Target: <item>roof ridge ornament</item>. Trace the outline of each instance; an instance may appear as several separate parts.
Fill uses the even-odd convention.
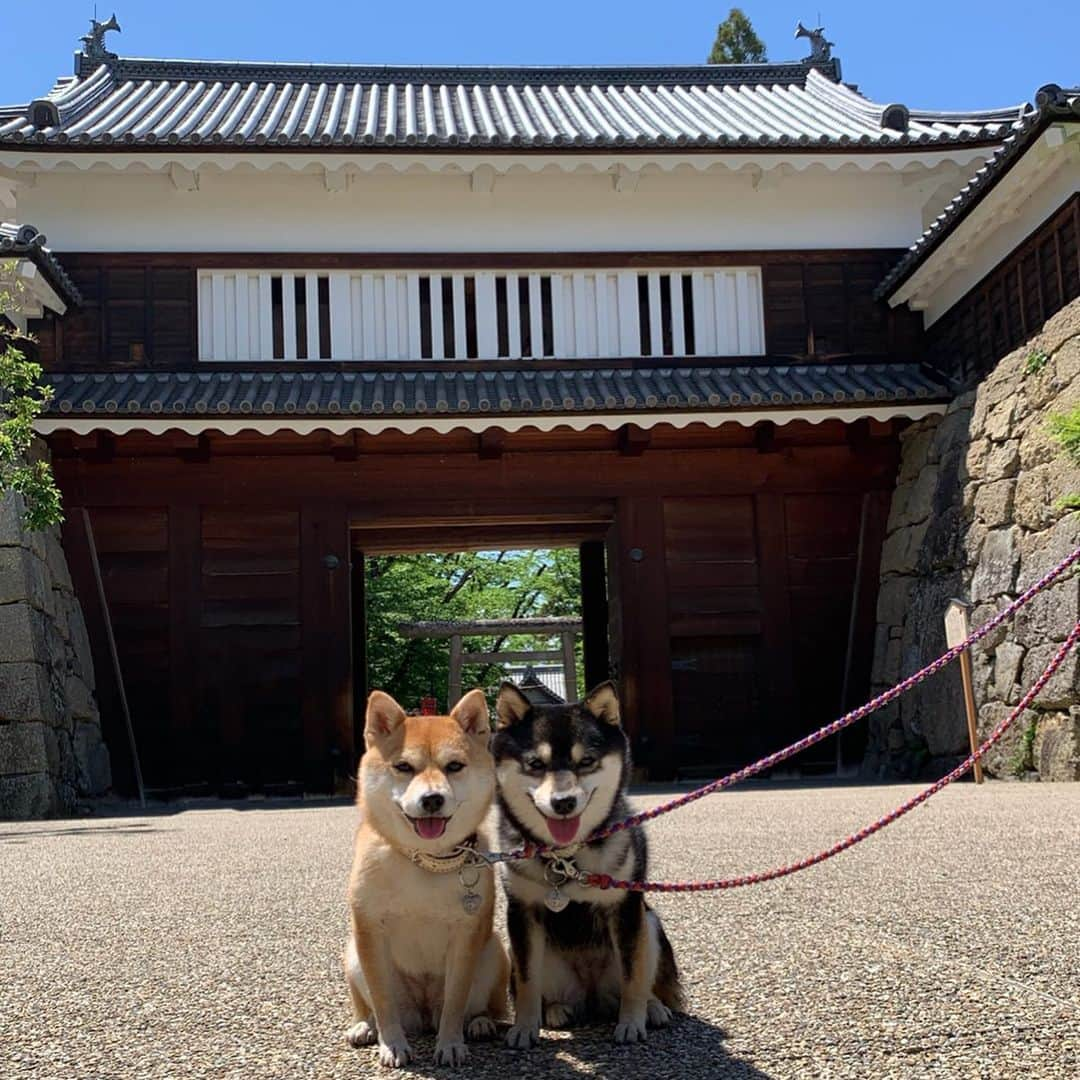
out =
[[[811,55],[805,58],[804,63],[826,63],[832,59],[831,50],[835,43],[826,40],[823,26],[810,29],[806,28],[799,20],[795,33],[795,39],[805,37],[810,41]]]
[[[106,22],[100,22],[94,18],[90,20],[91,28],[89,33],[80,37],[83,44],[83,55],[92,60],[103,61],[117,59],[117,54],[105,49],[105,34],[111,31],[122,32],[114,12]]]

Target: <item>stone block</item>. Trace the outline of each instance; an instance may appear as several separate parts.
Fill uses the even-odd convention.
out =
[[[72,598],[68,611],[69,633],[73,655],[73,673],[80,677],[91,691],[97,690],[91,648],[87,629],[80,605],[76,599]]]
[[[46,563],[48,570],[51,586],[66,593],[73,593],[73,586],[67,560],[56,529],[51,529],[45,536]]]
[[[0,497],[0,547],[14,546],[27,548],[40,558],[45,559],[45,534],[39,531],[31,531],[26,529],[23,524],[25,504],[20,494],[10,493]]]
[[[48,774],[42,772],[17,776],[0,777],[0,819],[15,820],[25,820],[45,817],[55,812],[60,808],[54,784]]]
[[[928,529],[929,521],[924,522],[898,530],[888,537],[882,549],[882,573],[913,573],[918,565],[919,552]]]
[[[0,723],[0,776],[18,775],[37,772],[46,772],[50,770],[45,734],[48,729],[41,723]]]
[[[1043,709],[1067,709],[1080,701],[1080,663],[1075,648],[1065,659],[1046,685],[1033,702],[1034,706]],[[1050,642],[1031,646],[1023,660],[1021,682],[1024,694],[1031,688],[1060,647],[1058,643]]]
[[[904,432],[902,439],[901,459],[898,479],[901,484],[914,480],[928,462],[936,431],[938,418],[933,416],[934,424],[928,424],[926,420],[918,422]]]
[[[1074,300],[1052,316],[1045,324],[1033,344],[1049,355],[1054,355],[1070,340],[1080,336],[1080,299]]]
[[[1070,473],[1076,474],[1058,461],[1024,470],[1017,479],[1014,503],[1014,520],[1028,530],[1040,531],[1046,529],[1061,517],[1061,512],[1054,505],[1058,497],[1071,487]]]
[[[1080,336],[1076,336],[1065,342],[1056,350],[1053,357],[1056,381],[1062,386],[1075,385],[1080,379]]]
[[[43,615],[27,603],[13,603],[0,606],[0,663],[34,662],[42,660],[46,655],[46,637]]]
[[[995,744],[987,752],[982,759],[984,769],[990,776],[1002,779],[1014,779],[1025,758],[1024,732],[1032,722],[1037,722],[1039,713],[1026,709]],[[1012,708],[1004,703],[993,702],[982,706],[978,712],[977,734],[980,742],[984,741],[997,726],[1011,714]]]
[[[1034,597],[1016,613],[1012,636],[1020,645],[1029,646],[1064,640],[1080,617],[1080,577],[1075,575],[1066,577]],[[1023,587],[1018,583],[1018,591]]]
[[[1011,439],[1005,442],[997,444],[988,444],[992,447],[987,453],[984,479],[991,481],[1007,479],[1015,476],[1019,469],[1020,463],[1019,449],[1020,443],[1018,439]]]
[[[45,610],[48,606],[50,589],[46,579],[45,564],[26,547],[0,547],[0,606],[25,601],[38,610]]]
[[[29,662],[0,663],[0,722],[38,722],[52,726],[57,720],[53,705],[48,673],[43,665]]]
[[[971,442],[967,449],[965,457],[965,467],[969,479],[979,481],[986,479],[986,467],[990,451],[991,444],[988,440],[980,438]]]
[[[1080,781],[1080,709],[1074,708],[1069,711],[1050,714],[1042,717],[1037,728],[1033,752],[1034,763],[1039,773],[1040,779],[1046,781]]]
[[[99,718],[99,711],[93,694],[82,678],[70,674],[64,681],[64,700],[68,712],[76,720],[97,722]]]
[[[991,529],[984,541],[980,558],[972,579],[971,588],[971,599],[976,602],[990,600],[1013,590],[1019,558],[1016,542],[1016,528]]]
[[[976,519],[991,528],[1011,523],[1016,481],[1008,479],[986,483],[980,486],[974,495],[974,510]]]
[[[1015,690],[1018,683],[1025,649],[1014,641],[1004,641],[995,649],[993,665],[993,693],[997,700],[1009,703],[1019,700],[1019,693]]]
[[[973,415],[969,409],[950,409],[943,418],[936,431],[929,457],[929,462],[936,462],[953,453],[958,453],[965,457],[973,437],[972,428]]]
[[[878,594],[877,609],[877,622],[887,627],[900,626],[903,622],[913,578],[890,576],[882,581]]]
[[[1037,466],[1051,463],[1058,459],[1061,453],[1061,447],[1053,437],[1046,423],[1045,414],[1041,413],[1031,418],[1019,429],[1018,454],[1020,468],[1025,471],[1029,470]]]
[[[1015,406],[1015,396],[1011,395],[990,408],[987,414],[985,426],[985,434],[993,442],[1004,442],[1010,438]]]
[[[73,741],[73,751],[79,792],[86,797],[103,795],[111,787],[111,769],[109,753],[102,738],[100,727],[97,723],[78,722],[75,726]]]

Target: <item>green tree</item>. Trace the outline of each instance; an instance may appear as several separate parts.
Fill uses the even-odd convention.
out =
[[[365,562],[368,672],[369,687],[387,690],[406,707],[416,707],[421,697],[430,692],[445,706],[449,669],[449,642],[445,639],[405,639],[396,627],[406,621],[481,619],[571,615],[580,615],[579,557],[576,549],[369,556]],[[465,637],[464,651],[491,651],[496,648],[530,649],[555,647],[531,637],[509,637],[501,639]],[[463,670],[463,686],[493,687],[503,676],[497,665],[470,665]]]
[[[740,63],[761,63],[767,60],[765,45],[755,32],[749,19],[741,9],[733,7],[724,21],[719,24],[715,40],[707,62],[711,64]]]
[[[31,529],[39,530],[62,521],[60,496],[47,460],[32,460],[33,424],[53,396],[51,388],[40,385],[42,367],[26,359],[21,344],[32,342],[31,338],[17,329],[8,317],[15,309],[20,288],[14,273],[14,264],[0,264],[0,499],[11,493],[18,493],[24,498],[24,524]]]

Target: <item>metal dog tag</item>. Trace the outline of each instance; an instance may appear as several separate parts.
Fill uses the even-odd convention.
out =
[[[553,912],[557,913],[562,911],[568,906],[569,900],[561,891],[558,887],[554,887],[545,895],[544,902],[547,908]]]
[[[476,914],[481,905],[481,896],[474,892],[466,892],[462,898],[462,905],[465,913],[471,915]]]

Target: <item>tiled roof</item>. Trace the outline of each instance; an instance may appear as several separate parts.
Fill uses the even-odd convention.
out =
[[[47,415],[128,415],[315,416],[321,417],[394,415],[588,413],[738,409],[947,399],[950,392],[911,364],[847,364],[843,365],[659,368],[641,369],[582,368],[493,370],[263,371],[55,373],[48,376],[56,392]]]
[[[1049,124],[1062,121],[1080,122],[1080,87],[1065,89],[1049,83],[1037,92],[1035,98],[1036,108],[1027,114],[1004,143],[959,192],[913,244],[886,276],[874,293],[877,299],[891,296],[902,283],[907,280],[940,244],[1009,171]]]
[[[15,258],[26,258],[36,266],[60,298],[69,306],[81,304],[82,298],[77,287],[56,258],[45,246],[46,237],[31,225],[22,225],[0,222],[0,260]]]
[[[840,81],[837,61],[772,64],[631,68],[366,67],[129,59],[94,61],[81,56],[77,75],[60,80],[47,96],[16,111],[0,108],[0,144],[81,147],[189,147],[293,149],[304,147],[450,150],[456,148],[590,148],[707,149],[757,147],[884,149],[1001,141],[1018,117],[1018,109],[963,113],[936,113],[874,103]]]

